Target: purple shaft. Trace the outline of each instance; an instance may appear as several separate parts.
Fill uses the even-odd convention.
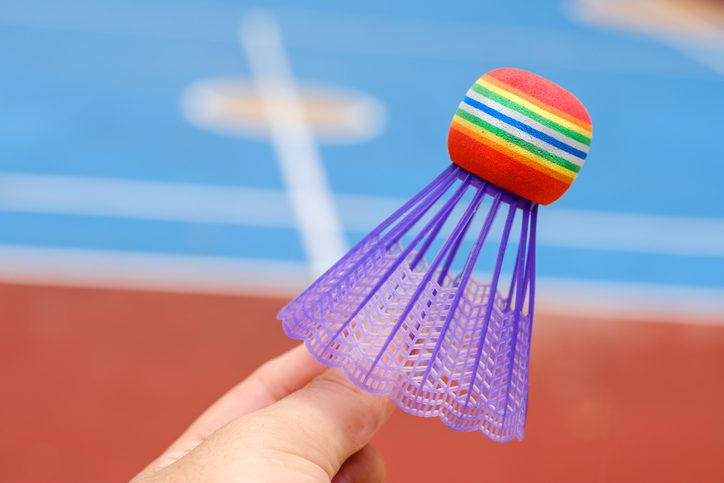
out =
[[[500,195],[497,195],[483,225],[481,231],[467,260],[460,281],[460,286],[466,286],[472,274],[473,269],[482,249],[484,242],[487,237],[497,212],[500,202]],[[455,294],[454,298],[451,304],[451,308],[447,315],[439,337],[434,348],[430,360],[434,360],[440,350],[441,345],[445,340],[445,336],[448,330],[453,317],[464,292],[459,290]],[[433,366],[429,363],[422,378],[421,387],[423,387],[428,378]]]
[[[456,203],[463,194],[468,182],[467,179],[464,183],[456,192],[443,208],[423,229],[413,240],[400,257],[397,258],[373,288],[365,297],[363,301],[347,319],[337,331],[330,341],[329,344],[341,333],[367,303],[374,296],[387,280],[394,270],[403,263],[407,255],[411,253],[421,238],[431,230],[434,230],[440,220],[446,219],[452,211]]]

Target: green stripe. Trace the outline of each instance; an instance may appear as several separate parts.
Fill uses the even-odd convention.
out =
[[[548,160],[555,164],[575,173],[580,172],[580,166],[555,155],[501,129],[459,108],[456,112],[456,115],[470,122],[475,125],[484,129],[497,136],[530,152]]]
[[[563,126],[548,118],[530,110],[519,104],[476,83],[471,88],[472,90],[528,117],[544,125],[588,146],[590,146],[591,139],[577,132]]]

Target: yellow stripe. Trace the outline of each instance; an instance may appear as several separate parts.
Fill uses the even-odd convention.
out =
[[[473,133],[483,142],[491,144],[495,146],[501,146],[529,160],[561,175],[565,178],[565,181],[571,182],[577,175],[566,169],[516,145],[508,142],[503,139],[456,115],[453,119],[453,123],[458,124],[466,130]],[[531,167],[536,168],[532,164]]]
[[[529,110],[547,118],[571,130],[590,138],[592,137],[592,132],[554,114],[533,104],[526,100],[510,92],[500,88],[481,78],[475,83],[495,93],[505,97]]]

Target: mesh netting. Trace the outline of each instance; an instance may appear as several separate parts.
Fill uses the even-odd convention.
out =
[[[527,407],[528,369],[533,301],[535,206],[504,195],[503,191],[484,183],[472,184],[468,176],[450,198],[463,170],[450,170],[454,176],[439,179],[364,239],[333,267],[279,313],[288,336],[303,340],[313,356],[325,365],[341,368],[354,383],[370,392],[387,395],[402,409],[414,415],[440,418],[448,427],[463,431],[479,430],[494,440],[505,441],[523,437]],[[489,283],[480,283],[471,275],[497,212],[506,203],[509,209]],[[425,259],[442,227],[469,186],[476,193],[430,264]],[[507,290],[501,290],[500,272],[516,212],[522,212],[520,240]],[[461,244],[478,211],[486,213],[478,235],[471,250],[460,250]],[[466,253],[464,267],[452,275],[452,261],[458,251]],[[495,198],[488,210],[479,210],[486,195]],[[416,233],[415,239],[405,243],[401,241],[404,233]],[[439,199],[448,199],[442,207],[432,208]],[[434,211],[433,218],[424,218]]]

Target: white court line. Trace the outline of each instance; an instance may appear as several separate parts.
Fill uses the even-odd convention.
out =
[[[321,157],[312,132],[307,122],[301,101],[284,48],[280,30],[274,18],[263,12],[255,12],[244,17],[240,31],[240,38],[249,60],[256,89],[261,98],[271,139],[287,188],[290,205],[300,231],[302,245],[309,259],[312,274],[320,275],[347,252],[343,232],[324,171]]]
[[[0,280],[12,283],[45,284],[97,288],[107,288],[219,294],[292,297],[297,294],[310,280],[304,263],[297,262],[167,254],[19,246],[13,245],[0,245]]]
[[[31,247],[6,245],[0,245],[0,281],[31,284],[49,284],[65,286],[238,295],[270,296],[288,298],[300,292],[309,281],[309,275],[304,263],[272,260],[249,260],[233,258]],[[684,324],[724,324],[724,290],[716,288],[619,283],[538,277],[537,282],[536,307],[538,313],[558,313],[604,319],[618,318],[627,320],[666,321]]]
[[[28,213],[69,215],[247,226],[267,228],[295,228],[295,221],[285,194],[279,190],[166,182],[0,172],[0,211]],[[578,210],[546,207],[540,210],[537,243],[541,246],[699,257],[724,258],[724,219]],[[335,198],[346,231],[362,234],[368,232],[407,200],[400,198],[364,196],[338,193]]]
[[[295,224],[284,193],[279,190],[206,185],[185,183],[38,174],[0,173],[0,211],[55,214],[150,220],[281,228],[293,228]]]

